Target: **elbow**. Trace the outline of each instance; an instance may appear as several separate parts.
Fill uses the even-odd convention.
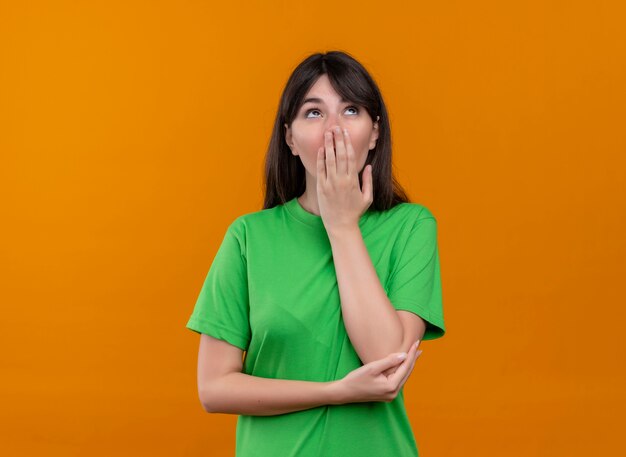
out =
[[[372,352],[362,353],[357,352],[358,355],[363,364],[368,364],[368,363],[383,359],[390,356],[392,354],[403,352],[408,352],[409,348],[403,346],[395,345],[393,346],[389,346],[381,352],[378,347],[376,352]]]
[[[215,412],[212,408],[209,403],[205,401],[201,401],[201,403],[203,410],[207,413],[213,413]]]
[[[202,404],[203,408],[206,413],[217,413],[220,411],[217,411],[211,408],[204,403]]]
[[[199,390],[198,395],[199,393],[199,399],[202,406],[205,412],[210,413],[218,413],[216,406],[214,399],[215,399],[215,396],[210,388],[205,387],[205,388]]]
[[[214,402],[205,399],[200,401],[203,409],[206,413],[219,413],[221,412],[216,406]]]
[[[230,414],[231,406],[231,400],[230,393],[232,389],[229,384],[228,375],[224,375],[211,378],[207,382],[203,383],[201,388],[199,388],[199,399],[204,410],[208,413],[215,413]]]
[[[211,404],[210,399],[206,393],[200,391],[199,394],[199,399],[202,407],[205,412],[210,413],[212,412],[212,408]]]

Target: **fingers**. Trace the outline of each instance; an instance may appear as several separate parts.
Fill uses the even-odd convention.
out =
[[[332,177],[328,170],[337,175],[349,175],[356,172],[356,160],[355,155],[347,129],[342,129],[338,126],[336,126],[330,131],[325,132],[326,165],[328,177]],[[334,139],[334,148],[333,146]]]
[[[356,159],[354,150],[352,145],[350,136],[348,130],[344,128],[344,134],[346,151],[347,165],[347,175],[356,174],[357,170]]]
[[[347,159],[346,146],[344,141],[344,137],[346,130],[341,131],[340,127],[335,127],[333,130],[335,145],[336,166],[336,170],[338,175],[347,175]]]
[[[369,363],[374,373],[381,373],[386,370],[397,365],[410,356],[405,353],[393,353],[388,356],[382,359],[376,360]]]
[[[317,180],[318,184],[326,181],[327,177],[326,172],[326,163],[325,159],[324,148],[320,147],[317,154]]]
[[[388,377],[394,373],[399,369],[400,365],[400,364],[390,367],[381,373]],[[408,363],[409,359],[410,361],[410,357],[407,353],[407,358],[405,358],[403,363]],[[409,352],[411,348],[412,347],[409,347]],[[418,347],[419,345],[419,339],[418,341]]]
[[[329,180],[333,180],[335,178],[337,171],[336,164],[336,160],[333,145],[333,135],[332,131],[325,132],[326,167],[326,175]]]
[[[406,376],[410,373],[410,369],[412,369],[415,359],[416,352],[419,345],[419,340],[417,344],[413,344],[409,350],[407,358],[394,374],[392,374],[388,379],[396,385],[401,385],[400,381],[404,380]]]
[[[398,389],[402,387],[406,382],[412,373],[415,364],[422,352],[421,350],[417,350],[411,364],[407,371],[405,375],[398,386]]]
[[[381,373],[387,377],[388,377],[397,371],[398,367],[399,366],[393,366],[393,367],[386,369]]]

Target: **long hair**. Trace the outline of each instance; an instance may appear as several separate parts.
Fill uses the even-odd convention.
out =
[[[263,209],[268,209],[288,201],[303,194],[306,188],[305,168],[299,157],[293,156],[286,142],[284,124],[291,125],[301,106],[306,93],[321,75],[327,74],[330,82],[335,91],[349,101],[364,107],[373,121],[379,115],[379,133],[375,148],[369,151],[365,164],[358,174],[359,182],[362,183],[362,173],[367,164],[372,164],[373,201],[368,210],[383,211],[391,208],[400,203],[409,201],[407,194],[394,177],[392,169],[392,156],[391,133],[387,110],[378,86],[364,67],[350,55],[341,51],[312,54],[300,63],[291,74],[281,96],[265,161],[264,204]]]

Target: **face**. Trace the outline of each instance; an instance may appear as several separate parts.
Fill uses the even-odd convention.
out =
[[[332,88],[327,74],[322,74],[309,90],[304,98],[305,102],[296,115],[290,127],[285,124],[286,132],[286,141],[291,149],[293,155],[299,156],[307,172],[311,177],[315,177],[317,173],[317,152],[320,147],[324,147],[324,135],[326,131],[330,131],[336,126],[347,129],[354,149],[356,162],[359,172],[363,169],[369,151],[375,147],[379,131],[378,122],[373,122],[365,108],[346,101],[341,101],[342,97]],[[316,98],[320,101],[306,101],[311,98]]]

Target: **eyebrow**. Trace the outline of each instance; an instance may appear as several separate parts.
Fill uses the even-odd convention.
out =
[[[319,98],[313,97],[312,97],[305,99],[302,104],[304,104],[303,105],[308,102],[319,103],[323,103],[323,100]],[[340,101],[342,103],[348,103],[350,102],[342,97]]]

